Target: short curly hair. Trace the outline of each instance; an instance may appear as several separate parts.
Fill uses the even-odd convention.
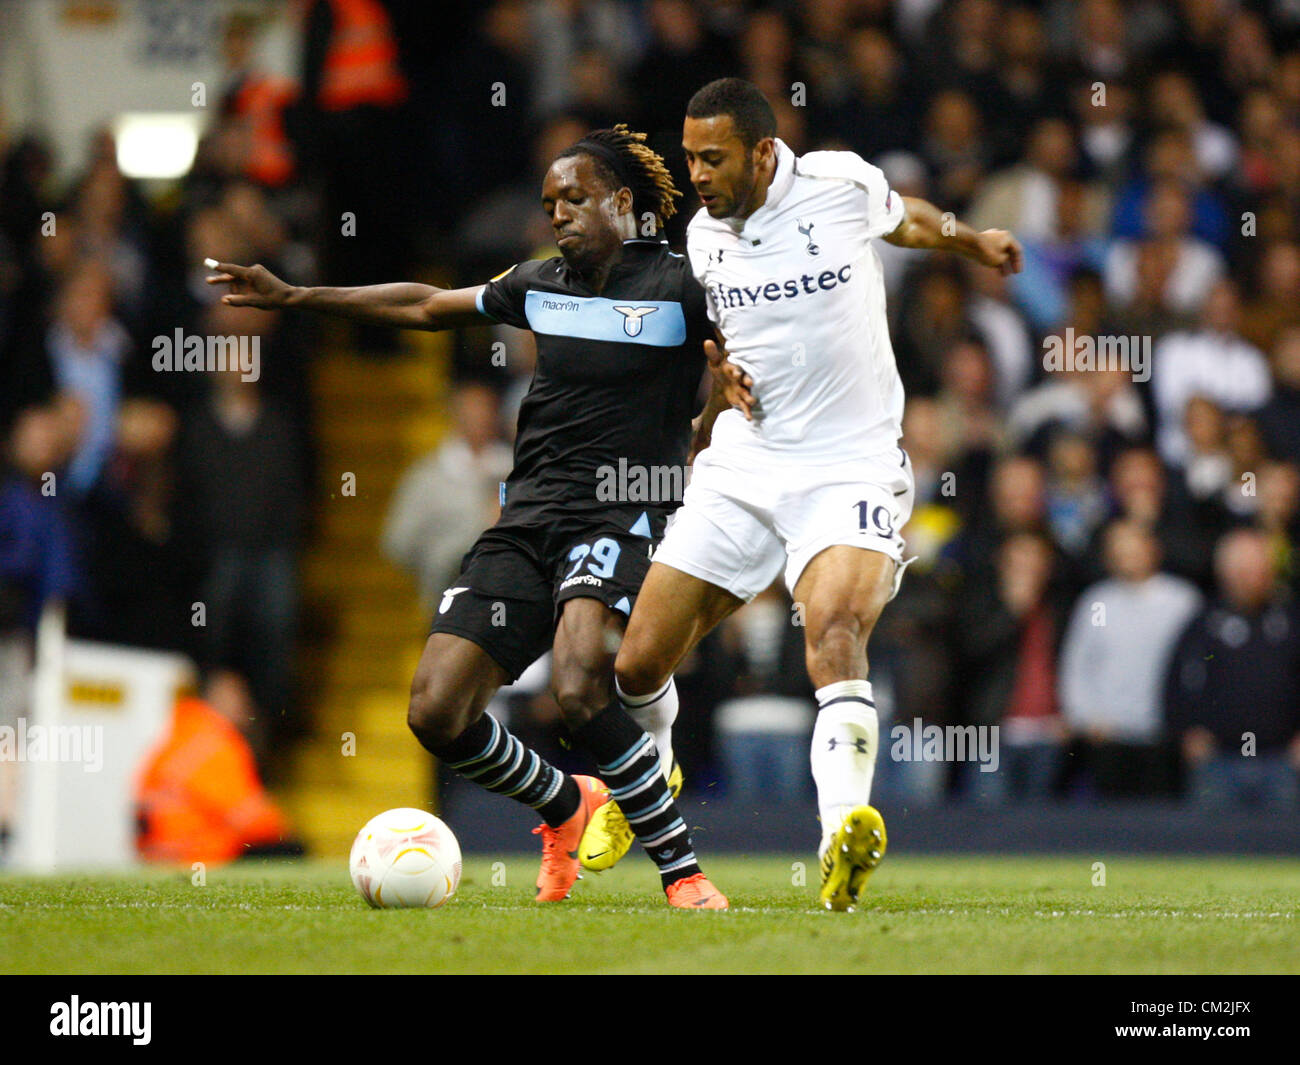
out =
[[[710,82],[697,91],[687,105],[686,118],[702,119],[725,115],[731,118],[735,131],[747,149],[751,149],[762,139],[775,137],[777,132],[776,117],[771,105],[758,87],[749,81],[729,77]]]

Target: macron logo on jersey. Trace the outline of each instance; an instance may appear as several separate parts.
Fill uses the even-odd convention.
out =
[[[803,274],[798,277],[782,281],[772,281],[753,286],[729,286],[713,282],[709,283],[708,289],[717,307],[725,309],[758,305],[761,301],[772,302],[814,294],[820,291],[829,291],[851,279],[851,264],[847,264],[836,270],[824,270],[817,274]]]

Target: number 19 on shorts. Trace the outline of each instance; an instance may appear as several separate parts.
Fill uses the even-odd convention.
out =
[[[886,506],[877,504],[873,507],[868,500],[862,500],[853,505],[858,512],[859,524],[859,530],[866,532],[874,532],[891,539],[894,534],[891,515]]]

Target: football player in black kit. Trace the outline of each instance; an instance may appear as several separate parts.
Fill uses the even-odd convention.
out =
[[[346,288],[292,287],[261,267],[209,262],[211,283],[229,285],[225,303],[263,308],[302,308],[380,325],[436,330],[483,324],[486,318],[535,332],[537,368],[520,410],[512,473],[504,486],[501,518],[472,547],[453,586],[446,590],[413,680],[407,720],[420,743],[463,776],[535,809],[543,819],[538,901],[563,900],[579,874],[578,847],[588,823],[612,796],[657,867],[670,904],[682,908],[725,909],[728,901],[703,875],[668,787],[656,744],[639,720],[666,741],[671,722],[653,705],[635,719],[612,698],[613,656],[655,546],[678,499],[630,503],[601,499],[611,471],[685,466],[692,441],[692,416],[705,362],[704,341],[712,336],[703,293],[684,258],[671,252],[657,233],[675,210],[676,191],[661,158],[644,145],[644,136],[621,125],[591,133],[558,157],[545,175],[541,197],[562,255],[518,264],[484,285],[447,291],[413,282]],[[553,646],[553,690],[576,742],[594,761],[602,777],[565,776],[483,711],[494,694]],[[698,423],[697,449],[725,401],[718,385]]]

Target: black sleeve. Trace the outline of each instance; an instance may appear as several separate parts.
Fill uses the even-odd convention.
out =
[[[529,328],[525,304],[529,280],[538,268],[533,262],[517,265],[498,275],[486,284],[479,301],[480,310],[493,319],[503,324],[525,329]]]

